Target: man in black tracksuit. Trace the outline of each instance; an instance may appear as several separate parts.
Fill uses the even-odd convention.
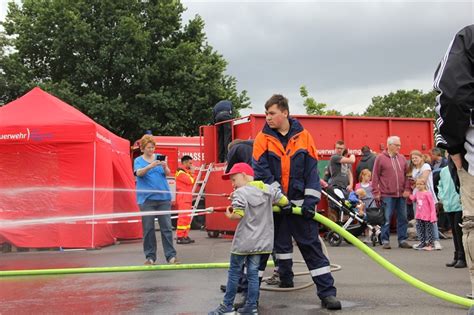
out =
[[[463,208],[463,243],[469,269],[472,288],[470,294],[474,294],[474,255],[474,129],[474,25],[469,25],[458,32],[454,37],[444,57],[436,70],[434,82],[434,89],[440,93],[436,98],[436,111],[437,115],[436,124],[437,134],[435,138],[437,146],[448,151],[456,168],[459,179],[461,200]],[[471,307],[469,314],[474,314],[474,307]]]
[[[217,129],[218,137],[218,161],[223,163],[226,159],[227,155],[227,148],[232,139],[232,127],[231,123],[220,123],[221,122],[229,120],[233,118],[233,105],[231,101],[227,100],[222,100],[217,103],[213,109],[213,118],[214,124],[219,123]]]

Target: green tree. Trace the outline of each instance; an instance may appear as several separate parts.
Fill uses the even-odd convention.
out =
[[[334,109],[329,109],[325,111],[324,115],[329,116],[340,116],[344,115],[339,111]]]
[[[300,87],[300,92],[301,98],[302,96],[304,100],[303,104],[306,109],[306,113],[309,115],[317,115],[336,116],[340,116],[343,114],[342,113],[334,109],[325,109],[329,106],[327,104],[318,102],[312,97],[310,97],[306,87],[304,85]]]
[[[363,116],[359,113],[355,113],[351,111],[352,112],[350,112],[346,114],[345,115],[345,116],[349,116],[358,117]]]
[[[235,78],[225,74],[227,63],[207,42],[202,17],[196,16],[185,25],[180,18],[185,9],[178,0],[151,0],[147,1],[129,0],[51,0],[47,1],[23,0],[21,7],[13,2],[9,3],[7,16],[2,24],[5,30],[0,36],[0,104],[9,102],[37,85],[68,102],[98,122],[121,136],[134,140],[142,135],[144,130],[151,129],[157,135],[196,135],[200,125],[211,122],[213,105],[222,99],[232,100],[236,110],[247,108],[250,102],[245,91],[238,93]]]
[[[422,90],[412,89],[414,90],[397,90],[394,94],[394,91],[384,96],[376,96],[372,98],[372,102],[366,110],[363,115],[366,116],[393,117],[431,118],[434,118],[434,101],[437,94],[434,90],[424,94]]]

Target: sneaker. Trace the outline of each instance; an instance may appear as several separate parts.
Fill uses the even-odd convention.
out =
[[[180,263],[177,258],[178,257],[173,257],[169,259],[168,262],[170,264],[178,264]]]
[[[227,306],[223,304],[221,304],[214,310],[209,312],[208,315],[231,315],[235,314],[235,311],[233,307],[231,306]]]
[[[412,248],[416,250],[423,250],[426,245],[427,244],[421,243],[419,243],[412,246]]]
[[[279,273],[275,271],[274,272],[271,277],[263,281],[269,285],[279,285],[280,283]]]
[[[177,239],[177,244],[188,244],[192,243],[186,238],[184,237],[180,238],[182,237],[178,238]]]
[[[191,243],[195,243],[195,240],[194,240],[187,236],[187,237],[184,238],[187,239],[188,242]]]
[[[391,249],[390,243],[383,243],[383,244],[382,248],[385,249]]]
[[[413,247],[411,246],[406,242],[402,242],[400,243],[399,244],[399,248],[407,249],[411,249]]]
[[[155,261],[153,259],[149,258],[144,262],[144,265],[155,265]]]
[[[441,250],[443,248],[439,241],[434,241],[434,249],[437,250]]]
[[[466,293],[466,298],[470,299],[474,299],[474,297],[472,293],[468,293],[467,295]]]
[[[244,296],[244,299],[242,301],[234,303],[234,309],[239,310],[239,309],[244,307],[246,304],[246,299]],[[259,304],[259,303],[257,300],[256,305],[257,309]]]
[[[420,242],[418,243],[416,243],[412,245],[413,250],[414,249],[418,249],[418,247],[421,247],[419,246],[423,244]]]
[[[421,249],[425,251],[430,251],[434,250],[432,246],[430,245],[426,246]]]
[[[253,306],[246,305],[238,309],[237,310],[237,314],[241,314],[250,315],[258,314],[258,310],[257,306],[251,307]]]
[[[342,308],[341,303],[335,296],[328,296],[321,299],[322,307],[327,309],[330,310],[339,310]]]

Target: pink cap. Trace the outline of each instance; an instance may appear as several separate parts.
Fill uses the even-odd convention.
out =
[[[246,163],[238,163],[234,164],[230,171],[227,173],[222,175],[222,177],[224,180],[228,180],[230,177],[230,175],[241,173],[243,173],[245,174],[253,177],[254,176],[254,172],[251,166]]]

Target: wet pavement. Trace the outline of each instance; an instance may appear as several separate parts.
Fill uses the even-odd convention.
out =
[[[227,272],[224,268],[211,270],[189,270],[38,276],[29,276],[0,278],[0,314],[84,314],[205,314],[218,305],[224,295],[219,290],[219,285],[225,283]],[[343,304],[343,310],[334,312],[321,309],[319,299],[315,296],[315,286],[299,291],[287,292],[261,291],[259,314],[467,314],[465,308],[438,299],[408,285],[385,270],[353,246],[344,243],[339,247],[328,247],[331,261],[342,266],[342,270],[334,273],[338,295]],[[144,259],[140,240],[107,247],[99,250],[26,252],[0,253],[0,270],[54,268],[143,265]],[[470,290],[468,269],[445,268],[445,263],[451,260],[453,252],[452,240],[442,240],[443,251],[425,252],[395,248],[385,251],[379,245],[374,249],[403,270],[423,281],[445,291],[463,296]],[[200,231],[191,231],[191,236],[197,243],[188,245],[176,245],[180,262],[187,263],[228,262],[231,240],[222,238],[212,239],[207,237],[207,233]],[[295,285],[299,286],[311,280],[309,275],[295,277]],[[295,264],[295,272],[308,271],[303,264]],[[159,248],[159,263],[164,263],[161,246]],[[302,259],[299,251],[295,249],[296,259]],[[273,268],[267,268],[266,277],[271,274]]]

